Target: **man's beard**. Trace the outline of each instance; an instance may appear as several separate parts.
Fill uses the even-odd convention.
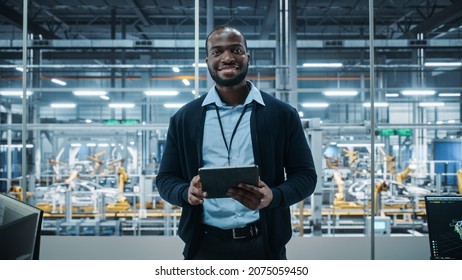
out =
[[[212,78],[218,86],[231,87],[237,85],[243,81],[246,77],[248,69],[248,67],[242,68],[242,71],[235,77],[231,79],[221,79],[216,71],[211,71],[209,68],[209,72]]]

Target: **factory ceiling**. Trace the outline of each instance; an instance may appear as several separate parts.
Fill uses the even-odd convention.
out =
[[[127,39],[194,39],[194,0],[29,0],[29,29],[31,33],[44,39],[118,39],[122,36]],[[385,39],[415,39],[419,33],[425,34],[426,39],[437,38],[460,38],[460,27],[462,23],[462,2],[455,0],[406,0],[402,1],[382,0],[374,2],[376,38]],[[369,24],[369,1],[359,0],[334,0],[330,1],[312,0],[297,0],[295,13],[298,39],[327,39],[331,40],[348,39],[367,39]],[[250,40],[275,39],[276,35],[275,26],[279,1],[269,0],[242,1],[238,0],[202,0],[199,11],[201,39],[205,36],[209,5],[213,6],[214,24],[229,24],[241,27]],[[22,1],[14,0],[2,0],[0,4],[0,39],[21,39],[22,13]]]
[[[31,51],[29,67],[40,75],[32,75],[29,87],[41,93],[32,99],[37,104],[44,105],[57,98],[75,99],[70,90],[87,87],[109,89],[112,98],[121,100],[132,99],[139,103],[160,104],[164,101],[146,101],[143,90],[151,87],[184,89],[183,79],[194,80],[195,0],[28,0],[28,31]],[[368,42],[369,38],[369,0],[299,0],[295,1],[257,0],[252,1],[234,0],[201,0],[199,6],[200,63],[204,59],[203,41],[211,26],[225,24],[236,26],[247,36],[253,62],[249,77],[258,82],[261,88],[283,97],[278,88],[298,95],[295,106],[302,110],[301,103],[307,101],[325,101],[322,90],[332,87],[356,88],[363,92],[357,98],[342,102],[345,104],[360,104],[368,100],[369,64]],[[378,97],[384,101],[386,92],[398,91],[404,87],[432,87],[440,91],[462,91],[461,66],[437,68],[424,68],[424,62],[462,62],[462,0],[382,0],[373,2],[375,32]],[[22,0],[0,0],[0,89],[19,87],[22,75],[14,69],[22,62]],[[296,64],[291,66],[298,71],[295,85],[285,84],[277,70],[291,62],[280,60],[292,47],[277,51],[278,44],[288,34],[292,34],[289,43],[297,47]],[[307,62],[340,62],[344,66],[339,69],[306,69],[301,65]],[[210,87],[206,70],[202,68],[199,75],[201,93]],[[67,90],[50,82],[53,77],[67,80]],[[190,94],[177,96],[179,103],[192,99]],[[171,66],[180,66],[182,73],[172,73]],[[327,118],[333,116],[327,110],[318,117]],[[91,105],[92,100],[79,99],[81,103]],[[448,100],[457,104],[461,97]]]

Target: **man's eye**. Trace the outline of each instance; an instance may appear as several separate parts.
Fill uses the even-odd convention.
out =
[[[241,54],[244,52],[240,49],[235,49],[234,52],[236,54]]]
[[[220,55],[222,53],[219,51],[215,50],[214,52],[213,50],[211,54],[214,56]]]

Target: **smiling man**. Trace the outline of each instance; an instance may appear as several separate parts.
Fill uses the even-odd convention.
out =
[[[230,26],[218,26],[208,35],[206,41],[206,60],[211,77],[216,85],[206,94],[184,106],[171,118],[165,148],[156,182],[161,197],[170,203],[182,207],[179,235],[185,243],[184,259],[286,259],[286,245],[292,234],[290,212],[290,206],[306,198],[313,193],[317,178],[311,153],[297,111],[289,105],[256,88],[246,77],[251,58],[245,38],[241,32]],[[242,166],[240,165],[259,165],[260,177],[258,185],[239,184],[228,189],[226,198],[207,198],[207,192],[203,191],[198,169],[204,167]]]

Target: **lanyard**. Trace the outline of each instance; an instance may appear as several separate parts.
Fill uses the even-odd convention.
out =
[[[229,147],[224,133],[223,124],[222,126],[221,115],[220,117],[218,106],[215,104],[214,103],[216,111],[220,127],[222,135],[223,140],[227,150],[228,155],[227,160],[228,158],[228,165],[230,165],[231,157],[230,155],[232,142],[235,135],[238,127],[245,113],[248,106],[248,104],[245,105],[242,112],[241,113],[237,122],[232,133],[229,145]]]

